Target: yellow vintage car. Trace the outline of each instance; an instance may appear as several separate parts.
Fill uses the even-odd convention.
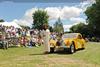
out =
[[[78,49],[84,49],[85,47],[85,41],[80,33],[66,33],[68,34],[63,34],[61,38],[56,40],[51,39],[50,42],[50,52],[53,52],[57,49],[63,48],[64,49],[68,49],[68,51],[72,54]]]

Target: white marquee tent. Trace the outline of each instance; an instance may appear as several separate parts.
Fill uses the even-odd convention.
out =
[[[9,26],[14,26],[16,28],[21,28],[21,26],[14,22],[1,22],[0,25]]]

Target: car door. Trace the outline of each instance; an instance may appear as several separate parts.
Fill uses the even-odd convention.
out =
[[[77,42],[77,46],[78,48],[82,48],[82,44],[83,44],[82,40],[82,36],[80,35],[81,34],[77,35],[77,40],[76,38]]]

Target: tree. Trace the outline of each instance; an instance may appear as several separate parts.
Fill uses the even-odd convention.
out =
[[[46,11],[42,10],[37,10],[37,12],[36,10],[34,14],[33,12],[33,21],[34,19],[33,24],[33,28],[36,29],[41,30],[42,29],[44,24],[47,24],[48,26],[48,22],[49,16],[48,16]]]
[[[60,18],[57,18],[59,19],[55,22],[54,27],[54,31],[58,33],[64,33],[64,30],[63,25]]]
[[[50,33],[51,32],[55,31],[54,30],[52,26],[49,26]]]
[[[2,19],[0,19],[0,22],[4,22],[4,20]]]
[[[70,32],[76,33],[80,33],[86,36],[90,35],[90,30],[89,32],[88,26],[83,23],[78,23],[80,24],[74,25],[70,28]]]
[[[86,16],[87,16],[87,20],[88,26],[91,31],[92,32],[97,36],[99,36],[100,38],[100,0],[96,0],[96,3],[92,4],[92,6],[88,7],[85,12]]]

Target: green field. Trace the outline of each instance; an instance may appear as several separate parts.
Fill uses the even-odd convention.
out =
[[[43,54],[43,48],[42,46],[40,47],[27,48],[23,47],[15,47],[7,49],[9,50],[4,50],[0,49],[0,67],[100,67],[100,43],[98,43],[90,42],[86,44],[86,49],[84,50],[80,50],[73,54],[61,53],[47,54]]]

